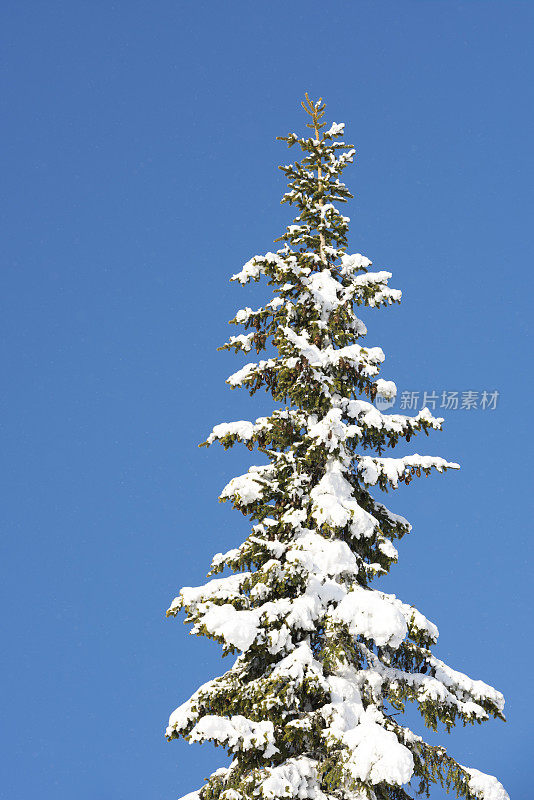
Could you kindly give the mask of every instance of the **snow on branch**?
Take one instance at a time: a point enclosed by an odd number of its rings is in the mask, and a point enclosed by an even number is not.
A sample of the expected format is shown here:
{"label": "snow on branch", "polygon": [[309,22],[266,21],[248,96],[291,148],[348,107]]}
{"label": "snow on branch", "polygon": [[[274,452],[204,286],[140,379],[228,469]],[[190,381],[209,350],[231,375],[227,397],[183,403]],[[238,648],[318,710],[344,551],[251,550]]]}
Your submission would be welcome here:
{"label": "snow on branch", "polygon": [[449,462],[440,457],[413,455],[400,458],[379,458],[368,456],[358,456],[358,471],[365,484],[371,485],[387,483],[396,488],[400,479],[405,481],[413,475],[419,476],[423,472],[428,475],[434,467],[439,473],[451,469],[460,469],[460,465],[454,462]]}

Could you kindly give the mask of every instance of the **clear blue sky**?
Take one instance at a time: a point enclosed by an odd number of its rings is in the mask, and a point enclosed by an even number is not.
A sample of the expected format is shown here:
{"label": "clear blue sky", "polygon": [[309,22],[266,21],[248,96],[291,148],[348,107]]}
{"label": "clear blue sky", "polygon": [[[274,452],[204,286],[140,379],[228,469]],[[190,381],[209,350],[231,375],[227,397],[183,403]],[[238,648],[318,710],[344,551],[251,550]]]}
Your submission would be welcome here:
{"label": "clear blue sky", "polygon": [[461,462],[462,472],[416,481],[388,497],[390,507],[411,519],[415,532],[400,545],[401,561],[383,585],[436,621],[442,635],[437,653],[451,665],[500,688],[507,697],[508,724],[493,722],[438,737],[462,763],[499,775],[514,800],[530,799],[529,735],[532,717],[532,368],[533,4],[525,2],[358,2],[252,2],[87,2],[4,2],[1,13],[2,99],[7,122],[2,131],[2,347],[3,569],[3,769],[0,796],[14,800],[165,800],[194,789],[224,758],[223,751],[163,740],[167,715],[202,682],[224,670],[217,645],[189,636],[179,622],[164,620],[164,611],[180,586],[202,583],[213,552],[232,547],[248,534],[247,520],[216,501],[222,486],[251,463],[251,453],[196,448],[216,422],[257,416],[271,407],[266,399],[229,391],[223,380],[243,363],[239,357],[214,351],[226,339],[233,310],[265,298],[264,289],[238,289],[227,280],[253,254],[266,252],[289,219],[290,210],[279,204],[284,178],[276,167],[290,157],[275,137],[303,125],[299,102],[305,90],[327,99],[329,120],[344,121],[359,158],[345,177],[357,196],[348,211],[353,220],[350,246],[394,273],[393,286],[404,290],[403,306],[366,315],[370,344],[382,346],[388,357],[382,374],[404,390],[500,391],[496,410],[446,411],[446,430],[409,448]]}

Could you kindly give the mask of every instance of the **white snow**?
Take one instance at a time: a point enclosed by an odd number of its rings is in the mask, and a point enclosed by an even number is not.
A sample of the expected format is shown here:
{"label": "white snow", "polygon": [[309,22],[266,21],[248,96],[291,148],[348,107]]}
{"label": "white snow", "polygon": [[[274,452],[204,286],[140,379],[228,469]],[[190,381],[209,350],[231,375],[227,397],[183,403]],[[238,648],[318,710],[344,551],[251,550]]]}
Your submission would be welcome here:
{"label": "white snow", "polygon": [[309,645],[307,642],[302,642],[292,652],[277,663],[270,675],[271,678],[281,677],[289,679],[297,685],[301,685],[305,679],[313,676],[314,680],[320,684],[325,690],[328,689],[328,684],[323,675],[322,665],[315,660]]}
{"label": "white snow", "polygon": [[[223,638],[228,644],[242,651],[247,650],[255,640],[259,632],[259,622],[260,614],[258,609],[237,611],[231,604],[211,605],[203,616],[201,622],[209,632],[214,636]],[[191,632],[197,632],[195,627]]]}
{"label": "white snow", "polygon": [[196,715],[192,710],[193,700],[200,692],[200,688],[189,700],[182,704],[176,709],[172,713],[169,718],[169,723],[166,731],[166,735],[169,736],[175,731],[179,732],[185,728],[189,723],[195,719]]}
{"label": "white snow", "polygon": [[371,666],[358,672],[360,679],[371,687],[374,698],[379,702],[382,695],[384,681],[389,682],[392,686],[405,684],[413,688],[418,703],[431,701],[442,707],[455,707],[464,719],[475,719],[483,720],[488,718],[487,712],[479,705],[471,701],[464,701],[448,690],[444,684],[436,678],[426,674],[408,672],[384,665],[374,653],[361,645]]}
{"label": "white snow", "polygon": [[379,378],[375,383],[377,391],[377,395],[386,399],[391,400],[395,399],[397,393],[397,389],[396,385],[393,381],[389,381]]}
{"label": "white snow", "polygon": [[450,687],[453,691],[458,689],[462,692],[476,700],[488,700],[494,704],[501,712],[504,710],[505,702],[503,695],[491,686],[480,680],[474,680],[462,673],[453,669],[440,660],[431,655],[429,661],[435,670],[436,678],[442,682],[445,686]]}
{"label": "white snow", "polygon": [[343,255],[341,258],[341,262],[342,266],[340,272],[343,276],[349,275],[360,269],[366,269],[373,264],[368,258],[359,253],[349,255]]}
{"label": "white snow", "polygon": [[335,450],[342,442],[359,434],[361,430],[357,425],[346,425],[342,420],[342,412],[340,408],[332,408],[328,412],[321,420],[315,421],[317,418],[313,415],[308,418],[308,436],[317,440],[317,442],[324,445],[329,450]]}
{"label": "white snow", "polygon": [[221,800],[243,800],[243,795],[239,792],[233,789],[228,789],[223,791],[220,796]]}
{"label": "white snow", "polygon": [[383,270],[376,272],[367,272],[354,277],[352,280],[352,286],[357,287],[367,286],[373,284],[382,284],[387,282],[392,277],[392,273]]}
{"label": "white snow", "polygon": [[261,499],[263,492],[265,483],[273,476],[274,470],[273,464],[263,466],[252,466],[246,474],[234,478],[225,486],[220,495],[220,499],[237,498],[242,505],[249,505]]}
{"label": "white snow", "polygon": [[286,557],[288,564],[299,563],[310,573],[320,575],[326,575],[330,577],[341,575],[353,575],[358,573],[358,566],[356,557],[347,544],[339,540],[329,540],[313,531],[309,531],[298,537],[292,548],[288,550]]}
{"label": "white snow", "polygon": [[396,560],[398,556],[398,552],[390,540],[384,538],[379,541],[379,548],[384,555],[389,558]]}
{"label": "white snow", "polygon": [[332,615],[333,621],[346,624],[351,634],[360,635],[372,640],[379,646],[389,645],[394,648],[399,646],[406,636],[408,629],[404,615],[383,593],[354,585],[353,590],[349,592],[339,604]]}
{"label": "white snow", "polygon": [[481,800],[510,800],[509,796],[500,782],[493,776],[481,772],[472,768],[462,767],[470,775],[469,784],[469,789]]}
{"label": "white snow", "polygon": [[297,428],[302,427],[306,422],[306,416],[302,413],[293,409],[276,409],[270,417],[258,417],[254,423],[244,420],[240,420],[227,423],[221,423],[215,426],[209,436],[206,443],[210,444],[229,435],[235,436],[242,441],[249,441],[253,436],[261,431],[269,431],[277,421],[284,420],[289,422]]}
{"label": "white snow", "polygon": [[343,290],[343,286],[333,278],[330,270],[324,269],[323,271],[314,273],[308,278],[304,278],[302,281],[317,307],[326,314],[327,314],[339,306],[338,291]]}
{"label": "white snow", "polygon": [[317,778],[317,762],[305,756],[287,759],[281,766],[266,769],[265,771],[268,776],[261,785],[261,794],[265,800],[274,800],[280,798],[299,798],[299,800],[326,800],[327,796],[320,790]]}
{"label": "white snow", "polygon": [[307,331],[298,334],[290,328],[286,327],[282,330],[288,339],[308,362],[313,367],[322,368],[337,365],[342,360],[360,368],[363,373],[370,376],[375,375],[378,371],[378,364],[384,361],[385,355],[380,347],[365,348],[357,344],[349,345],[335,350],[332,346],[321,349],[310,343]]}
{"label": "white snow", "polygon": [[258,371],[260,372],[269,368],[276,367],[280,362],[276,359],[270,359],[266,360],[263,360],[257,363],[252,362],[247,364],[241,369],[229,376],[226,382],[230,385],[235,387],[242,384],[246,379],[251,377],[253,373]]}
{"label": "white snow", "polygon": [[228,718],[214,715],[203,716],[190,732],[189,736],[190,742],[200,742],[212,740],[235,750],[241,750],[245,751],[254,748],[261,750],[267,759],[279,751],[275,744],[274,731],[274,724],[270,721],[254,722],[241,715],[236,715]]}
{"label": "white snow", "polygon": [[403,616],[408,626],[413,626],[418,632],[423,633],[427,636],[435,643],[439,636],[439,632],[437,626],[429,620],[420,612],[416,608],[405,603],[400,600],[393,594],[376,591],[385,599],[393,605]]}
{"label": "white snow", "polygon": [[174,600],[170,610],[175,610],[178,600],[185,608],[192,608],[202,602],[217,600],[231,600],[239,597],[241,586],[244,580],[250,577],[250,573],[245,572],[218,579],[213,579],[206,584],[198,587],[183,587],[180,592],[180,596]]}
{"label": "white snow", "polygon": [[239,349],[245,352],[249,352],[252,347],[254,335],[254,332],[246,335],[242,334],[235,336],[231,336],[228,345],[237,345]]}
{"label": "white snow", "polygon": [[[358,399],[336,398],[335,403],[340,406],[348,417],[357,420],[359,425],[365,428],[372,428],[379,431],[383,430],[400,434],[413,430],[423,421],[433,428],[439,430],[443,422],[443,418],[434,418],[426,407],[420,410],[417,415],[413,417],[397,414],[384,414],[370,402]],[[379,378],[375,383],[386,391],[393,391],[394,383],[390,381],[383,381],[389,385],[385,389],[381,383]]]}
{"label": "white snow", "polygon": [[221,439],[228,435],[234,435],[245,442],[251,439],[254,433],[255,426],[251,421],[240,420],[229,423],[222,423],[215,426],[207,440],[210,444],[218,439]]}
{"label": "white snow", "polygon": [[200,793],[201,789],[200,789],[193,791],[185,795],[181,798],[178,800],[200,800]]}
{"label": "white snow", "polygon": [[333,122],[330,128],[326,133],[326,135],[333,136],[340,135],[338,134],[343,134],[345,125],[345,123],[337,123]]}
{"label": "white snow", "polygon": [[263,258],[262,256],[255,256],[243,265],[241,271],[233,275],[231,279],[233,281],[238,281],[243,285],[249,281],[249,280],[258,278],[264,272],[263,266],[261,262]]}
{"label": "white snow", "polygon": [[355,537],[370,537],[377,526],[376,520],[357,503],[353,496],[353,488],[344,476],[341,461],[330,459],[327,463],[325,474],[316,486],[311,490],[310,495],[312,502],[312,514],[319,526],[325,523],[333,527],[343,527],[351,521],[351,531]]}
{"label": "white snow", "polygon": [[362,679],[353,667],[348,666],[337,669],[337,674],[330,676],[327,680],[330,687],[331,703],[323,707],[322,712],[327,725],[324,735],[326,739],[340,740],[347,746],[349,753],[344,766],[355,779],[376,783],[383,781],[395,784],[401,784],[409,781],[413,773],[413,759],[409,750],[399,742],[395,734],[384,729],[385,718],[375,706],[370,705],[364,710],[360,690]]}
{"label": "white snow", "polygon": [[409,781],[412,776],[414,768],[413,757],[409,749],[399,742],[394,733],[386,730],[380,725],[375,722],[363,719],[359,725],[343,734],[343,740],[352,752],[346,765],[352,776],[356,779],[376,784],[382,781],[392,784],[400,785]]}
{"label": "white snow", "polygon": [[375,485],[382,476],[393,486],[397,487],[400,477],[407,474],[413,469],[429,470],[434,467],[439,473],[446,469],[459,469],[460,465],[454,462],[448,462],[442,458],[416,454],[400,458],[379,458],[368,456],[359,456],[358,470],[365,484]]}
{"label": "white snow", "polygon": [[231,280],[240,282],[243,285],[251,280],[257,280],[261,275],[265,273],[265,265],[272,264],[276,265],[283,264],[283,260],[278,253],[269,252],[262,256],[258,254],[244,264],[240,272],[233,275]]}

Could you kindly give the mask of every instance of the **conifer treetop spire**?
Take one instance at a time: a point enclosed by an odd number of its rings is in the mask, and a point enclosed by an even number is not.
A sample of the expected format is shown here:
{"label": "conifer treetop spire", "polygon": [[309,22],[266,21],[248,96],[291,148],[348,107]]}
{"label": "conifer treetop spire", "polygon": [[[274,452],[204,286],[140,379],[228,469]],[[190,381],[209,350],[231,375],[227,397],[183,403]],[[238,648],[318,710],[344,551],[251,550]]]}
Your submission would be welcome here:
{"label": "conifer treetop spire", "polygon": [[239,546],[214,556],[207,584],[183,588],[166,613],[174,617],[183,609],[195,635],[211,637],[237,658],[225,674],[203,685],[170,716],[166,736],[194,742],[214,741],[232,756],[230,767],[217,770],[189,800],[410,800],[439,782],[466,800],[509,800],[498,779],[459,764],[441,747],[429,745],[399,719],[407,701],[414,704],[427,728],[450,730],[454,723],[477,724],[491,717],[503,718],[504,700],[500,692],[449,667],[432,653],[439,629],[413,606],[370,585],[398,560],[395,543],[412,530],[408,521],[382,504],[375,495],[432,472],[455,470],[460,466],[435,455],[384,456],[384,451],[423,433],[441,429],[443,421],[425,408],[414,417],[383,413],[376,405],[377,398],[395,398],[395,382],[378,377],[385,355],[380,347],[361,344],[368,331],[359,315],[400,302],[401,292],[389,287],[390,271],[370,271],[371,261],[359,253],[347,253],[348,218],[336,206],[353,197],[339,176],[354,157],[354,149],[341,140],[345,125],[334,123],[325,131],[323,100],[314,102],[306,95],[305,110],[315,137],[281,136],[289,147],[300,146],[303,159],[281,167],[290,185],[281,202],[296,206],[298,214],[279,239],[280,249],[253,257],[231,279],[243,285],[266,278],[275,295],[258,309],[241,308],[230,322],[244,329],[220,348],[248,354],[253,350],[265,356],[243,366],[226,380],[232,389],[267,390],[277,405],[268,417],[216,424],[204,444],[220,443],[226,449],[240,442],[261,454],[262,462],[229,481],[219,496],[252,521],[250,534]]}
{"label": "conifer treetop spire", "polygon": [[[325,111],[325,105],[320,98],[314,105],[310,100],[306,91],[306,103],[301,103],[304,109],[312,118],[312,122],[306,125],[313,128],[315,132],[315,138],[319,140],[319,130],[325,127],[327,123],[321,123],[320,121],[324,115]],[[324,236],[321,232],[320,236],[319,253],[322,264],[325,263],[324,250],[325,245]],[[318,181],[319,191],[321,191],[321,186],[322,172],[321,163],[319,160],[318,167]],[[324,201],[322,196],[319,201],[319,205],[324,207]]]}
{"label": "conifer treetop spire", "polygon": [[319,130],[326,126],[326,123],[320,121],[324,116],[326,105],[322,100],[322,98],[315,102],[311,101],[307,92],[305,94],[305,101],[301,101],[301,105],[306,113],[312,118],[312,123],[306,123],[306,127],[312,128],[315,132],[315,138],[319,140]]}

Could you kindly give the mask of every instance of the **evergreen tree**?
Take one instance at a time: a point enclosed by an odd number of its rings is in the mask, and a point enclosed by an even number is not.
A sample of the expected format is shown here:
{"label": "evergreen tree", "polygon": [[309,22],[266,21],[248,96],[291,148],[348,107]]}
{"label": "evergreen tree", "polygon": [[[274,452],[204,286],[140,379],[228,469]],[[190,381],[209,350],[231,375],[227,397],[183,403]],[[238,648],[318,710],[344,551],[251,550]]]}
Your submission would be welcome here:
{"label": "evergreen tree", "polygon": [[442,747],[431,746],[399,721],[407,700],[416,704],[428,728],[481,722],[491,716],[503,718],[504,697],[491,687],[450,668],[431,653],[439,630],[415,608],[369,585],[374,578],[387,572],[398,557],[393,542],[410,531],[409,523],[373,498],[372,487],[387,491],[424,474],[459,467],[438,457],[414,455],[400,458],[382,457],[384,450],[421,432],[440,429],[443,421],[424,409],[414,417],[382,413],[375,405],[377,397],[394,398],[395,383],[376,378],[385,355],[380,348],[361,345],[367,327],[354,313],[358,306],[377,308],[400,301],[401,293],[388,287],[389,271],[370,271],[371,262],[361,254],[347,255],[348,218],[334,205],[353,197],[339,177],[355,154],[342,140],[344,125],[335,123],[325,131],[324,104],[305,99],[312,135],[300,139],[294,132],[280,139],[303,150],[302,161],[281,167],[290,185],[281,202],[296,206],[299,215],[280,238],[280,250],[252,258],[232,279],[242,284],[266,277],[276,296],[262,308],[240,310],[232,321],[249,332],[234,336],[220,349],[260,352],[271,346],[276,354],[245,366],[227,379],[231,387],[245,387],[252,394],[264,387],[280,405],[269,417],[216,425],[205,444],[220,442],[226,450],[237,442],[259,450],[267,462],[230,481],[219,496],[254,521],[250,535],[238,548],[214,557],[210,575],[232,571],[197,588],[183,588],[167,613],[174,616],[183,608],[194,633],[220,641],[225,654],[239,653],[231,669],[203,686],[170,716],[167,739],[183,736],[189,742],[215,741],[233,757],[230,767],[217,770],[190,800],[222,800],[302,798],[313,800],[407,800],[411,793],[427,795],[435,781],[469,800],[505,800],[509,797],[497,779],[458,764]]}

